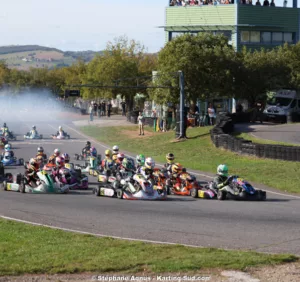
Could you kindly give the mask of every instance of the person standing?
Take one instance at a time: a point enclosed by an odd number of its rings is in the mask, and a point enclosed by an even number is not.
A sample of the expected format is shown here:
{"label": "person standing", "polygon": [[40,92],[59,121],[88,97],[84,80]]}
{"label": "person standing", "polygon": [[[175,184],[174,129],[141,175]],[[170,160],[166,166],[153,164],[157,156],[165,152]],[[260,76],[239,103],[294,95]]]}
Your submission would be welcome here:
{"label": "person standing", "polygon": [[139,125],[139,135],[144,135],[144,117],[142,113],[143,112],[139,112],[139,115],[137,120]]}
{"label": "person standing", "polygon": [[122,116],[125,116],[126,114],[126,104],[124,100],[121,102],[122,112]]}
{"label": "person standing", "polygon": [[99,101],[98,108],[98,116],[100,119],[101,113],[101,109],[102,105]]}
{"label": "person standing", "polygon": [[91,103],[89,107],[88,111],[90,115],[90,121],[93,121],[93,104]]}
{"label": "person standing", "polygon": [[208,113],[210,121],[210,125],[213,126],[215,124],[216,112],[211,102],[210,104],[209,102]]}
{"label": "person standing", "polygon": [[111,102],[109,102],[107,106],[107,116],[110,117],[112,106]]}
{"label": "person standing", "polygon": [[94,115],[97,116],[97,114],[98,104],[95,102],[94,101],[93,107]]}

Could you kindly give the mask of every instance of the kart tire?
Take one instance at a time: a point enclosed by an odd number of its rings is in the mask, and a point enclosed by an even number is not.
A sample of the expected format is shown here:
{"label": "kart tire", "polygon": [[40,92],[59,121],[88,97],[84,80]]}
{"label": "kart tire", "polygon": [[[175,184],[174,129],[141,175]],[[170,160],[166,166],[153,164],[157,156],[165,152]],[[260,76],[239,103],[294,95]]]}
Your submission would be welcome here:
{"label": "kart tire", "polygon": [[0,163],[0,176],[4,176],[4,172],[5,172],[4,168],[3,163]]}
{"label": "kart tire", "polygon": [[75,160],[79,160],[79,155],[77,154],[75,154],[74,157]]}
{"label": "kart tire", "polygon": [[217,199],[220,200],[225,200],[227,195],[227,192],[223,190],[219,190],[217,194]]}
{"label": "kart tire", "polygon": [[101,187],[99,186],[95,188],[94,189],[94,193],[98,198],[100,195]]}
{"label": "kart tire", "polygon": [[198,190],[199,192],[198,188],[193,188],[190,193],[190,195],[194,198],[198,198]]}
{"label": "kart tire", "polygon": [[41,139],[43,139],[43,135],[41,133],[40,138]]}
{"label": "kart tire", "polygon": [[20,185],[22,181],[22,174],[17,174],[16,179],[16,183]]}
{"label": "kart tire", "polygon": [[24,165],[24,159],[22,158],[20,159],[19,160],[20,165]]}
{"label": "kart tire", "polygon": [[5,179],[9,178],[12,179],[13,177],[14,176],[10,173],[6,173],[5,175]]}
{"label": "kart tire", "polygon": [[25,162],[24,165],[24,167],[26,170],[29,164],[29,162]]}
{"label": "kart tire", "polygon": [[5,181],[3,181],[2,186],[4,191],[7,191],[7,182]]}
{"label": "kart tire", "polygon": [[260,190],[258,191],[257,192],[257,197],[258,201],[266,201],[266,192],[261,190]]}
{"label": "kart tire", "polygon": [[123,199],[123,197],[124,193],[122,189],[117,189],[117,198],[119,199]]}
{"label": "kart tire", "polygon": [[66,139],[70,139],[70,136],[68,135],[67,134]]}
{"label": "kart tire", "polygon": [[21,193],[25,193],[25,184],[23,179],[22,178],[20,185],[19,192]]}

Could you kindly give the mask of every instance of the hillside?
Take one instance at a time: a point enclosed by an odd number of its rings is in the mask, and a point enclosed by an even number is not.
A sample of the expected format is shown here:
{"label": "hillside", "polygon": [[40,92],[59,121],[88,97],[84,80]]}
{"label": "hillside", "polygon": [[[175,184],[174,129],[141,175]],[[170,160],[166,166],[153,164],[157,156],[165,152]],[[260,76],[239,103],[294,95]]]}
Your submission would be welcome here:
{"label": "hillside", "polygon": [[64,52],[58,49],[35,45],[27,45],[23,46],[0,46],[0,60],[5,61],[9,68],[15,68],[25,70],[31,67],[41,68],[46,67],[50,68],[68,66],[75,62],[80,58],[86,62],[88,62],[92,60],[96,54],[101,54],[101,51],[97,52],[91,51],[68,51]]}

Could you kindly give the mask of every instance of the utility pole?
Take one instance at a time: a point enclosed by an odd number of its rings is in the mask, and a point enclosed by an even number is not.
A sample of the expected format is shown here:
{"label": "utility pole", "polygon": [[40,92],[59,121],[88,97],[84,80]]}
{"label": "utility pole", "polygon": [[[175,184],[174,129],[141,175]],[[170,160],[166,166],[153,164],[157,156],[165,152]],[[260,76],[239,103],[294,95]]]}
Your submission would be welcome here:
{"label": "utility pole", "polygon": [[179,137],[176,138],[178,139],[184,139],[186,138],[185,129],[185,101],[184,84],[184,73],[181,71],[179,71],[179,75],[180,93],[180,106],[179,110],[180,114],[180,132]]}

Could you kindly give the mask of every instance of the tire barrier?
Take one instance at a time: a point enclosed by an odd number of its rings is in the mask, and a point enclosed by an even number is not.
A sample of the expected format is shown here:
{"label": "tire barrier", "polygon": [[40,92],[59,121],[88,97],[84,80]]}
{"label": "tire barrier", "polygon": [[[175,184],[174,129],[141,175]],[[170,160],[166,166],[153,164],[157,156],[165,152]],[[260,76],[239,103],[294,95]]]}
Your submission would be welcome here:
{"label": "tire barrier", "polygon": [[237,137],[230,134],[234,131],[234,123],[232,118],[230,114],[220,114],[217,120],[216,125],[210,132],[211,139],[216,148],[223,148],[239,154],[255,156],[259,158],[263,158],[283,160],[296,162],[300,161],[300,146],[291,146],[277,145],[263,144],[253,143],[252,141]]}

